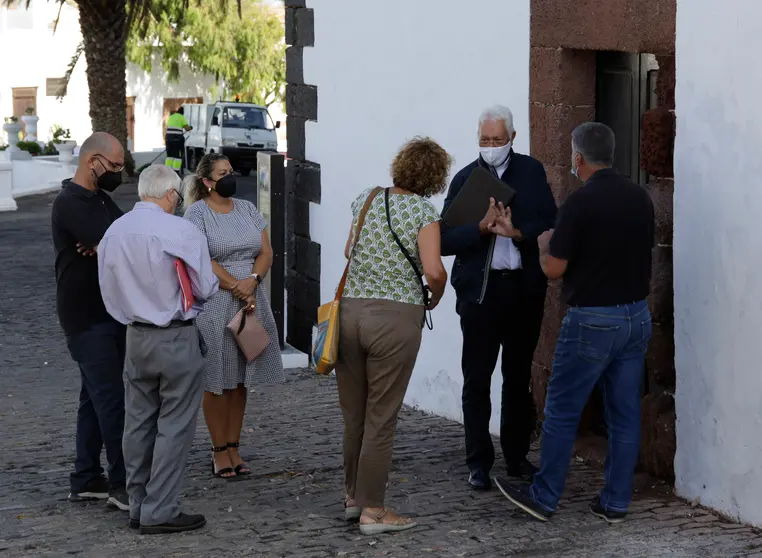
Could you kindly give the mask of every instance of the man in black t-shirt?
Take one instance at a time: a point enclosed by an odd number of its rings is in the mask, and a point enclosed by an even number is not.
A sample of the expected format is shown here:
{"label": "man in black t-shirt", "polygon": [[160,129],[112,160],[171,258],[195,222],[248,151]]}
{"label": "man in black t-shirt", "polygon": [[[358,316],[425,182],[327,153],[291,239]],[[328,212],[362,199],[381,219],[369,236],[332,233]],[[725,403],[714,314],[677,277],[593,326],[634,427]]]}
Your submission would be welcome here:
{"label": "man in black t-shirt", "polygon": [[591,513],[613,524],[624,521],[631,498],[632,481],[640,443],[641,388],[646,350],[651,336],[651,318],[647,303],[651,274],[651,254],[654,243],[654,210],[648,192],[612,169],[615,143],[613,132],[602,123],[586,123],[575,129],[572,135],[572,172],[586,184],[571,195],[560,210],[555,230],[544,233],[538,240],[542,270],[551,279],[563,278],[562,297],[569,307],[559,334],[547,396],[543,432],[540,470],[529,487],[497,479],[497,483],[508,499],[539,520],[546,521],[555,511],[563,490],[581,414],[594,387],[600,382],[604,398],[609,434],[609,455],[606,463],[604,488],[590,505]]}
{"label": "man in black t-shirt", "polygon": [[[55,259],[57,312],[72,358],[78,363],[81,374],[81,388],[77,419],[75,471],[70,476],[71,492],[68,499],[74,502],[107,498],[110,506],[129,511],[129,504],[125,489],[125,468],[122,450],[122,440],[124,425],[124,386],[122,378],[125,357],[126,327],[114,320],[105,309],[98,282],[97,247],[108,227],[124,214],[108,194],[120,185],[124,158],[123,148],[115,138],[105,133],[95,133],[84,142],[80,150],[78,168],[72,180],[67,181],[53,202],[51,219]],[[103,477],[100,457],[104,444],[108,463],[108,480]]]}

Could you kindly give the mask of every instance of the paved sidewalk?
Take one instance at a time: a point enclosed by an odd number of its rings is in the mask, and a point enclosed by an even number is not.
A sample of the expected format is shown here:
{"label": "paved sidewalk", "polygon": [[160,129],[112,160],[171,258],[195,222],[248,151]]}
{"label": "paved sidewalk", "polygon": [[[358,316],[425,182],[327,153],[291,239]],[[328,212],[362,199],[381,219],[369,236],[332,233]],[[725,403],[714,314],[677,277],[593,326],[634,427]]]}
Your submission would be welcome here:
{"label": "paved sidewalk", "polygon": [[[611,527],[587,513],[587,504],[601,483],[600,472],[575,463],[559,513],[547,524],[535,523],[515,510],[497,491],[475,493],[466,488],[461,425],[412,410],[404,410],[399,425],[388,499],[391,506],[417,514],[421,527],[405,533],[368,538],[342,520],[341,422],[334,379],[317,377],[308,371],[291,373],[287,384],[251,393],[241,449],[255,473],[245,480],[230,482],[211,479],[207,436],[201,419],[190,460],[182,502],[187,510],[206,514],[210,524],[203,530],[181,535],[142,537],[127,528],[123,513],[107,511],[102,504],[70,505],[66,500],[74,446],[74,428],[79,384],[78,373],[67,352],[55,317],[52,254],[49,231],[49,205],[53,195],[21,200],[19,212],[0,214],[0,423],[4,451],[0,452],[0,556],[177,557],[254,556],[258,557],[405,556],[527,556],[614,557],[762,556],[762,537],[752,529],[723,521],[708,512],[673,499],[662,484],[642,482],[626,524]],[[117,198],[128,207],[132,196],[127,187]]]}

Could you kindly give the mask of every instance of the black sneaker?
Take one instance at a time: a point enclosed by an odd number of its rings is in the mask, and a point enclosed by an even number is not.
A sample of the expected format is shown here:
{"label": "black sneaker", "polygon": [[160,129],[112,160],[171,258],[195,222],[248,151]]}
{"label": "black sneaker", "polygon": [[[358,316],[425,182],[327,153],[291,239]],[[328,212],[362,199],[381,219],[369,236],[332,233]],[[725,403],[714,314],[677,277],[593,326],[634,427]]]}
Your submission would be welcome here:
{"label": "black sneaker", "polygon": [[473,489],[485,491],[491,489],[491,483],[488,472],[487,472],[482,469],[475,469],[470,471],[469,480],[469,484]]}
{"label": "black sneaker", "polygon": [[539,470],[539,469],[526,459],[520,461],[508,464],[506,470],[508,476],[520,479],[527,482],[532,482],[535,475]]}
{"label": "black sneaker", "polygon": [[509,482],[496,476],[495,483],[506,498],[521,509],[536,519],[543,522],[547,522],[553,514],[553,512],[548,512],[537,503],[532,497],[530,493],[530,485],[523,483]]}
{"label": "black sneaker", "polygon": [[181,512],[172,520],[163,524],[155,525],[139,525],[139,533],[142,535],[175,533],[194,530],[202,528],[206,523],[205,517],[200,514],[189,515]]}
{"label": "black sneaker", "polygon": [[627,512],[608,511],[601,505],[599,496],[597,497],[590,503],[589,508],[592,514],[607,521],[610,524],[616,524],[624,522],[626,518]]}
{"label": "black sneaker", "polygon": [[112,489],[109,493],[107,504],[108,507],[112,509],[118,509],[122,511],[129,511],[130,509],[129,499],[124,487],[116,489]]}
{"label": "black sneaker", "polygon": [[67,498],[71,502],[84,502],[96,500],[101,500],[109,498],[109,484],[105,477],[99,476],[85,486],[82,490],[76,492],[72,491]]}

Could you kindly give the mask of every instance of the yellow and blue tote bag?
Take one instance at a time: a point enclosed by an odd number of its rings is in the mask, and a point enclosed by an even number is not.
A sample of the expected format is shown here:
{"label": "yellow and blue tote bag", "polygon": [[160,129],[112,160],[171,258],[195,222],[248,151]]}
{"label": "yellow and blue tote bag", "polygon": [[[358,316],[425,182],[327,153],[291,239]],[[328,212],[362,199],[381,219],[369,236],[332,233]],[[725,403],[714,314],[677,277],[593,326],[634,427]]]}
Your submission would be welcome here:
{"label": "yellow and blue tote bag", "polygon": [[351,253],[343,274],[338,286],[334,300],[319,307],[317,313],[317,333],[312,353],[313,362],[317,373],[328,376],[334,369],[338,358],[339,336],[339,315],[340,303],[345,287],[348,273],[354,248],[359,240],[361,231],[368,211],[373,200],[383,188],[377,187],[369,195],[359,215],[354,236],[354,241]]}

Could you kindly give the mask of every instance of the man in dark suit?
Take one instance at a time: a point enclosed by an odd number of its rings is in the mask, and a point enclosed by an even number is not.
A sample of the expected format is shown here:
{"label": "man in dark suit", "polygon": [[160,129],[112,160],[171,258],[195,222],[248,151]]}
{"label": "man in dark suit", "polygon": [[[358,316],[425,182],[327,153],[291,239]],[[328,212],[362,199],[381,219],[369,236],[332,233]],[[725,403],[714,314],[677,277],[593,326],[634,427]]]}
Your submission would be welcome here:
{"label": "man in dark suit", "polygon": [[527,460],[531,435],[535,422],[535,409],[529,388],[533,355],[538,341],[544,309],[547,279],[539,265],[538,236],[553,226],[558,211],[542,164],[529,156],[515,153],[511,147],[516,136],[511,112],[507,107],[496,106],[484,111],[479,120],[480,157],[460,171],[452,181],[444,206],[444,214],[474,169],[482,166],[510,185],[517,192],[509,209],[493,203],[481,222],[455,227],[442,223],[442,255],[456,255],[451,281],[457,296],[457,311],[460,317],[463,337],[462,367],[464,378],[462,398],[469,483],[474,489],[485,490],[491,487],[490,473],[495,457],[489,427],[491,412],[490,387],[499,352],[502,347],[502,393],[500,439],[508,476],[530,480],[538,469]]}

